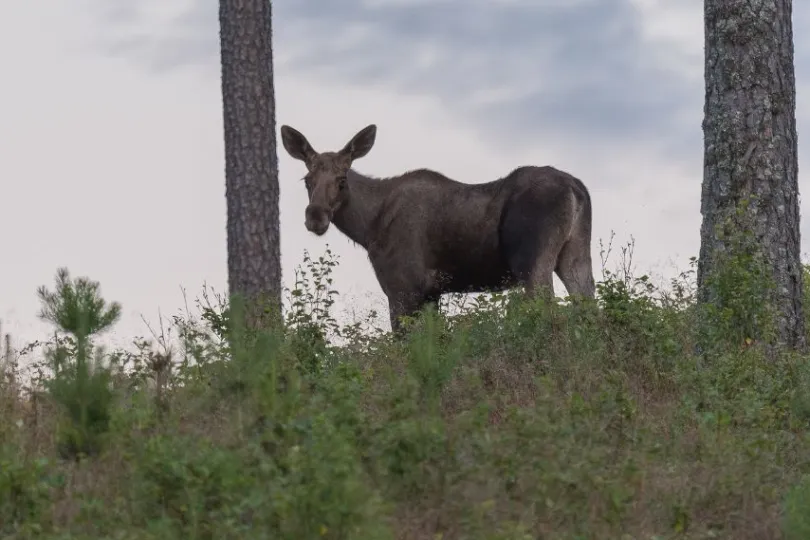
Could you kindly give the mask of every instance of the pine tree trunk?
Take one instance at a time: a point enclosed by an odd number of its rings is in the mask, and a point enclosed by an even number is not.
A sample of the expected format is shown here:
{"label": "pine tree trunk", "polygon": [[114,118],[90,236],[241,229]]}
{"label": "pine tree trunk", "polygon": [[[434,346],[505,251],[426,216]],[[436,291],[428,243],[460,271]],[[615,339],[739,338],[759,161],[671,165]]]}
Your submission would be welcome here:
{"label": "pine tree trunk", "polygon": [[707,277],[712,273],[717,254],[730,250],[732,246],[718,229],[723,219],[731,215],[741,201],[750,200],[744,221],[773,279],[774,290],[768,297],[774,310],[777,342],[799,349],[805,344],[802,304],[802,268],[800,258],[800,240],[797,145],[791,0],[705,0],[705,71],[704,170],[701,212],[703,216],[698,274],[699,297],[704,304],[713,301],[714,293]]}
{"label": "pine tree trunk", "polygon": [[278,161],[276,149],[275,107],[272,50],[272,13],[270,0],[220,0],[220,31],[226,175],[228,274],[230,294],[242,296],[246,302],[248,321],[251,325],[261,324],[263,309],[270,308],[270,316],[280,315],[281,297]]}

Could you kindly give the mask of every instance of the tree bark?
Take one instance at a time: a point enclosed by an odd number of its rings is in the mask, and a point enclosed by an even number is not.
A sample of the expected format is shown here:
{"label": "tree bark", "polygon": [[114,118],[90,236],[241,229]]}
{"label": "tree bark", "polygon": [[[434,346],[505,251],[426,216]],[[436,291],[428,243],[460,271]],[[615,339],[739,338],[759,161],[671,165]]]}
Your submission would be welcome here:
{"label": "tree bark", "polygon": [[701,209],[703,217],[698,274],[699,298],[704,303],[713,301],[713,293],[707,277],[711,274],[717,254],[730,248],[730,244],[718,228],[724,218],[732,214],[740,201],[751,200],[744,217],[756,247],[772,274],[774,289],[769,300],[774,310],[778,342],[793,348],[804,348],[805,335],[802,305],[802,269],[800,257],[800,242],[797,143],[795,102],[794,52],[792,30],[792,0],[704,0],[705,44],[704,170]]}
{"label": "tree bark", "polygon": [[220,33],[226,178],[228,275],[230,295],[241,295],[246,303],[248,323],[254,326],[264,320],[263,314],[281,315],[281,288],[278,162],[276,147],[275,107],[272,44],[272,9],[270,0],[220,0]]}

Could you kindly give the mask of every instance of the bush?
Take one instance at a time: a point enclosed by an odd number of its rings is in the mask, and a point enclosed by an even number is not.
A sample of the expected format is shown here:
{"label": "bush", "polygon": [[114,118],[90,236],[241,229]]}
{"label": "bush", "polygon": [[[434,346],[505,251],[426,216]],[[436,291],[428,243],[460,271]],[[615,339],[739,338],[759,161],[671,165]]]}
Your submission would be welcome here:
{"label": "bush", "polygon": [[806,475],[794,486],[790,489],[786,497],[785,506],[785,515],[784,528],[786,540],[797,540],[810,538],[810,495],[810,476]]}
{"label": "bush", "polygon": [[111,385],[111,370],[106,366],[103,350],[93,348],[91,337],[111,328],[120,316],[121,307],[116,302],[108,306],[99,293],[99,284],[82,277],[72,281],[66,268],[57,272],[56,289],[52,292],[42,286],[38,291],[42,304],[41,317],[55,325],[57,332],[68,335],[67,339],[57,341],[45,352],[54,376],[44,384],[51,398],[63,408],[66,418],[60,425],[58,434],[60,451],[63,456],[78,457],[82,455],[95,454],[100,451],[103,438],[109,429],[113,396]]}
{"label": "bush", "polygon": [[715,331],[703,327],[711,318],[696,309],[692,267],[663,288],[632,272],[633,242],[621,249],[618,269],[607,269],[610,247],[603,251],[603,273],[595,302],[525,300],[519,292],[444,299],[445,314],[429,311],[412,321],[404,341],[383,334],[373,319],[341,325],[333,315],[332,254],[306,259],[287,298],[283,328],[247,332],[242,302],[204,294],[197,314],[176,315],[149,340],[137,339],[132,350],[107,352],[93,345],[93,337],[114,323],[120,308],[101,299],[97,283],[59,271],[55,291],[40,290],[44,316],[58,329],[53,339],[26,349],[26,355],[44,351],[43,373],[0,425],[6,438],[0,454],[0,533],[9,538],[426,538],[800,538],[806,537],[810,465],[810,356],[776,353],[738,331],[757,280],[734,280],[736,262],[727,267],[728,318],[717,312]]}
{"label": "bush", "polygon": [[28,461],[20,455],[16,448],[3,444],[0,448],[0,532],[4,538],[10,538],[16,535],[23,537],[37,533],[41,530],[43,521],[47,520],[48,513],[51,502],[50,493],[49,462],[44,459]]}

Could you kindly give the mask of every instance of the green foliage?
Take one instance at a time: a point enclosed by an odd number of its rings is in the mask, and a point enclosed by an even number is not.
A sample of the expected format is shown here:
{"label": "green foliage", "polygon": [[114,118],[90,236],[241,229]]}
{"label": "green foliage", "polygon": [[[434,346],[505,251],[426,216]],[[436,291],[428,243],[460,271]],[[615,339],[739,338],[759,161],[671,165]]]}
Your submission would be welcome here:
{"label": "green foliage", "polygon": [[785,499],[784,518],[784,532],[786,540],[802,540],[810,537],[810,475],[804,475],[799,482],[790,489]]}
{"label": "green foliage", "polygon": [[60,454],[64,457],[79,457],[83,454],[90,455],[101,451],[103,440],[109,429],[112,407],[114,398],[110,385],[110,376],[108,371],[101,363],[98,356],[91,365],[83,353],[77,352],[72,370],[62,369],[57,376],[47,382],[46,386],[51,397],[64,408],[67,418],[61,425],[57,435],[60,441]]}
{"label": "green foliage", "polygon": [[410,334],[407,347],[408,365],[410,373],[421,392],[420,399],[427,407],[439,407],[442,390],[451,378],[459,363],[466,354],[466,333],[463,328],[448,334],[444,320],[433,309],[426,312]]}
{"label": "green foliage", "polygon": [[56,280],[56,287],[54,291],[50,291],[44,286],[40,287],[37,292],[42,304],[40,317],[54,324],[59,330],[77,337],[87,338],[111,328],[121,315],[121,304],[113,303],[108,306],[106,302],[100,295],[99,284],[84,277],[71,280],[67,268],[61,268],[57,271]]}
{"label": "green foliage", "polygon": [[328,247],[323,255],[314,261],[305,249],[303,257],[303,264],[304,268],[298,267],[295,272],[295,285],[293,289],[288,291],[290,302],[290,307],[285,316],[287,326],[296,329],[311,327],[316,334],[322,339],[326,339],[329,334],[339,334],[340,326],[330,312],[338,293],[333,287],[332,271],[337,265],[337,259]]}
{"label": "green foliage", "polygon": [[41,529],[40,523],[47,515],[50,504],[50,492],[51,484],[48,472],[50,464],[44,459],[37,459],[32,462],[26,460],[11,446],[4,444],[0,447],[0,534],[4,538],[11,538],[17,535],[21,537],[38,533]]}
{"label": "green foliage", "polygon": [[122,308],[116,302],[110,305],[100,296],[98,283],[85,278],[70,279],[67,269],[62,268],[57,271],[55,292],[49,291],[44,285],[37,290],[42,303],[41,317],[55,325],[57,331],[68,335],[68,340],[58,341],[45,353],[55,376],[45,383],[49,394],[64,410],[68,419],[61,423],[58,436],[60,440],[60,453],[65,457],[78,457],[83,454],[96,454],[101,448],[102,440],[108,431],[114,397],[111,385],[111,371],[105,364],[105,355],[102,349],[93,350],[91,337],[108,329],[117,321]]}
{"label": "green foliage", "polygon": [[773,298],[775,287],[768,261],[749,223],[751,214],[748,210],[751,200],[742,200],[734,211],[717,225],[716,236],[723,246],[712,254],[711,265],[704,278],[704,294],[706,301],[701,304],[701,333],[700,340],[709,354],[752,340],[773,343],[777,338],[776,309]]}
{"label": "green foliage", "polygon": [[308,252],[304,251],[302,265],[296,269],[294,288],[286,290],[288,308],[285,314],[285,321],[289,339],[302,372],[313,374],[321,373],[335,358],[336,344],[341,343],[344,348],[350,347],[359,353],[369,348],[381,334],[381,329],[372,322],[378,315],[372,311],[366,319],[343,325],[338,322],[332,310],[338,294],[333,285],[332,271],[338,264],[337,257],[327,245],[323,255],[315,259],[311,258]]}
{"label": "green foliage", "polygon": [[[11,435],[0,451],[0,533],[8,538],[217,538],[435,539],[566,538],[804,538],[807,534],[810,457],[810,356],[774,352],[747,338],[746,292],[757,280],[717,285],[731,300],[715,313],[697,311],[693,268],[659,288],[650,276],[633,276],[633,242],[620,250],[617,269],[606,268],[611,248],[603,249],[603,272],[594,301],[528,300],[518,292],[444,299],[445,315],[431,310],[412,320],[405,340],[390,339],[369,319],[342,325],[334,314],[333,255],[305,259],[287,299],[284,326],[248,331],[244,303],[203,293],[196,317],[187,310],[127,351],[106,352],[92,345],[91,337],[114,323],[116,312],[98,296],[98,284],[58,273],[56,293],[41,290],[51,320],[65,322],[44,349],[50,368],[41,381],[59,414],[50,414],[51,401],[20,400],[0,431]],[[694,352],[699,337],[712,357]],[[56,458],[87,455],[78,462]]]}

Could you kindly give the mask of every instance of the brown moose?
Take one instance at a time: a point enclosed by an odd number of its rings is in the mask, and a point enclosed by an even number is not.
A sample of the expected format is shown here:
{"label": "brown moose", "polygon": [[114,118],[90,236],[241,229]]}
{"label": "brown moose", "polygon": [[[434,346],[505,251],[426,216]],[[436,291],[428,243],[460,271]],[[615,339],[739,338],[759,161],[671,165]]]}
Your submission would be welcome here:
{"label": "brown moose", "polygon": [[571,296],[595,297],[591,255],[592,208],[588,190],[578,178],[552,167],[521,166],[499,180],[478,184],[464,184],[426,168],[383,179],[368,177],[352,169],[353,162],[369,153],[376,139],[376,126],[372,124],[359,131],[340,151],[317,153],[302,133],[286,125],[281,127],[282,144],[291,157],[303,161],[308,171],[304,178],[310,201],[305,211],[305,228],[322,236],[332,222],[348,238],[365,248],[380,285],[388,299],[392,331],[401,331],[400,315],[414,315],[428,303],[436,305],[444,292],[494,292],[521,285],[531,294],[553,294],[552,276],[555,271]]}

